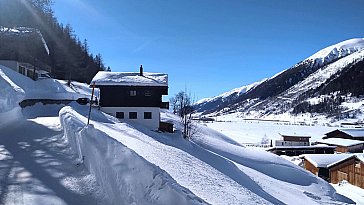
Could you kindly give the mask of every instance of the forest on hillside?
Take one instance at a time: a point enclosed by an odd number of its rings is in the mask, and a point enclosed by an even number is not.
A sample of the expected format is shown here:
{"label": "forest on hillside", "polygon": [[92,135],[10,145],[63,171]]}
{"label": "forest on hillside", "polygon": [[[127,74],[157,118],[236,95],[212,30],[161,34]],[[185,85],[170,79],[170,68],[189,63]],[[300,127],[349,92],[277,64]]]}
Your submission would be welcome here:
{"label": "forest on hillside", "polygon": [[[81,41],[76,35],[70,24],[64,25],[59,23],[52,9],[53,0],[0,0],[0,60],[16,60],[22,62],[30,63],[36,66],[50,71],[52,77],[60,79],[71,79],[76,81],[89,83],[94,75],[101,70],[110,70],[110,68],[105,68],[101,54],[94,55],[90,53],[86,39]],[[45,48],[42,41],[43,36],[49,51]]]}

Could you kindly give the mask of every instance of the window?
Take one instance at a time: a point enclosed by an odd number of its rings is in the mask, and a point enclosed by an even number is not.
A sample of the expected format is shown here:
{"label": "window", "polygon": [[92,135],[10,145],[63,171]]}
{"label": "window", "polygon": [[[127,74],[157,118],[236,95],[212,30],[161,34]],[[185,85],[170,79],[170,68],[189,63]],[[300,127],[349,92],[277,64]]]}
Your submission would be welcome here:
{"label": "window", "polygon": [[137,119],[137,112],[129,112],[129,119]]}
{"label": "window", "polygon": [[144,112],[144,119],[152,119],[152,112]]}
{"label": "window", "polygon": [[137,94],[138,93],[134,90],[131,90],[130,92],[130,96],[136,96]]}
{"label": "window", "polygon": [[151,96],[152,92],[151,94],[151,91],[147,90],[146,92],[145,90],[145,96]]}
{"label": "window", "polygon": [[24,75],[25,75],[25,68],[23,66],[19,66],[19,73],[20,73]]}
{"label": "window", "polygon": [[124,112],[116,112],[116,118],[123,119],[124,119]]}

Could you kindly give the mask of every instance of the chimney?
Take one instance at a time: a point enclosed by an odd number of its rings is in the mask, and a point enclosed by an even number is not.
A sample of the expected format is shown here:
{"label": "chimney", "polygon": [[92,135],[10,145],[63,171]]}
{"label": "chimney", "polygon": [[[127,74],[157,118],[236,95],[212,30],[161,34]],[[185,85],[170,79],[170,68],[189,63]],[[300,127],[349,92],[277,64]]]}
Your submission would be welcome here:
{"label": "chimney", "polygon": [[143,68],[141,64],[140,69],[140,76],[143,76]]}

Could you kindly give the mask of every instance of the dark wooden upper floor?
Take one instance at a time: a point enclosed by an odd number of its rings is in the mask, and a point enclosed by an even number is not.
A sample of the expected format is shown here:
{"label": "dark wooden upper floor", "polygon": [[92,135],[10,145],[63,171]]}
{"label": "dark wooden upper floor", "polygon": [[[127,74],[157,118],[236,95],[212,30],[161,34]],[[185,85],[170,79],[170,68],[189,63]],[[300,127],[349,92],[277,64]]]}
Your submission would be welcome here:
{"label": "dark wooden upper floor", "polygon": [[162,95],[168,95],[168,86],[99,86],[100,90],[100,106],[105,107],[157,107],[166,106],[162,101]]}

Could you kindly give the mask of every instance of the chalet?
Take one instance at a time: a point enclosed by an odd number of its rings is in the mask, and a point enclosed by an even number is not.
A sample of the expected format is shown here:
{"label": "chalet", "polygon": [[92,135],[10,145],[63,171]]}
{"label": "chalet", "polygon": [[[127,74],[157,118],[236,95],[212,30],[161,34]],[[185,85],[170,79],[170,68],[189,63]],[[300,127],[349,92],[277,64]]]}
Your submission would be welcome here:
{"label": "chalet", "polygon": [[291,134],[281,134],[280,132],[281,138],[281,140],[276,140],[275,142],[275,146],[271,148],[267,149],[267,151],[271,152],[278,155],[297,156],[304,154],[333,154],[335,150],[336,146],[322,145],[318,145],[312,146],[311,147],[309,139],[312,137],[306,135],[298,134],[295,133]]}
{"label": "chalet", "polygon": [[281,136],[281,140],[276,140],[275,142],[275,146],[309,146],[310,144],[309,139],[312,137],[303,135],[297,135],[296,133],[292,134],[283,134],[279,133]]}
{"label": "chalet", "polygon": [[49,72],[34,66],[28,63],[24,63],[16,61],[10,60],[0,60],[0,64],[13,70],[34,80],[36,80],[44,78],[50,78],[49,73]]}
{"label": "chalet", "polygon": [[335,138],[350,139],[355,140],[359,140],[364,141],[364,129],[339,129],[335,130],[325,134],[326,135],[322,138],[324,139]]}
{"label": "chalet", "polygon": [[313,146],[277,146],[270,148],[269,147],[266,151],[279,155],[294,156],[298,156],[304,154],[334,154],[336,146],[320,145],[315,145]]}
{"label": "chalet", "polygon": [[[96,74],[91,83],[95,83],[95,87],[100,89],[99,104],[101,110],[122,120],[140,123],[152,129],[158,130],[160,126],[160,108],[169,109],[169,102],[162,102],[162,96],[168,94],[168,74],[143,72],[143,67],[141,66],[139,72],[111,72],[101,71]],[[170,123],[163,123],[163,127],[169,126],[170,130]]]}
{"label": "chalet", "polygon": [[345,180],[354,185],[359,187],[364,188],[364,154],[306,154],[301,156],[304,160],[304,168],[314,174],[322,178],[331,183],[338,183],[343,180]]}
{"label": "chalet", "polygon": [[327,139],[323,139],[317,142],[317,143],[322,144],[324,144],[332,146],[336,146],[335,152],[345,153],[362,153],[364,148],[364,141],[355,140],[338,138],[329,138]]}

